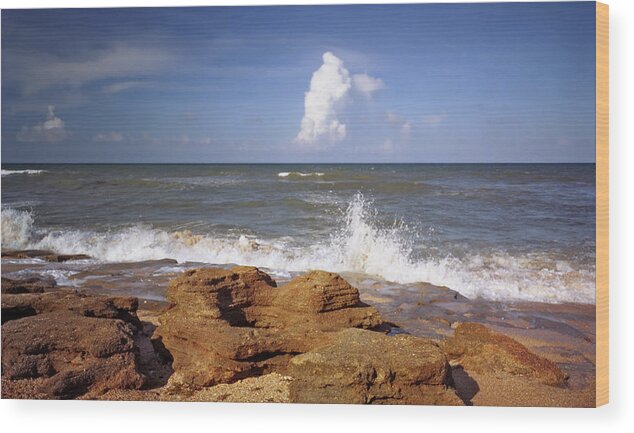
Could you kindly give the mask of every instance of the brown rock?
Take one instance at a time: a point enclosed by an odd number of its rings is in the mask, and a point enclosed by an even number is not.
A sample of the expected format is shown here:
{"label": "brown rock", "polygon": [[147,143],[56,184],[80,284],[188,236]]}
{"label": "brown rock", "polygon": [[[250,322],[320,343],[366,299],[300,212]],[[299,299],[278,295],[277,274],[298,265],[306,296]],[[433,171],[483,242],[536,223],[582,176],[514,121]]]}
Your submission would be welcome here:
{"label": "brown rock", "polygon": [[444,349],[452,364],[459,364],[466,370],[484,374],[488,373],[505,372],[510,374],[534,378],[547,385],[560,386],[565,385],[567,377],[554,363],[531,352],[523,345],[509,337],[492,331],[483,325],[475,323],[463,323],[457,326],[453,337],[444,342]]}
{"label": "brown rock", "polygon": [[43,259],[52,262],[64,262],[74,260],[86,260],[91,258],[90,256],[83,254],[51,254],[42,256]]}
{"label": "brown rock", "polygon": [[136,327],[139,323],[135,313],[138,306],[137,298],[125,297],[92,296],[69,289],[60,289],[53,292],[38,294],[32,293],[18,294],[4,294],[1,300],[3,324],[7,321],[42,313],[65,310],[89,317],[119,319],[127,322]]}
{"label": "brown rock", "polygon": [[56,281],[52,278],[33,277],[22,279],[13,279],[2,277],[1,280],[1,293],[4,294],[37,293],[42,293],[46,291],[50,291],[56,288]]}
{"label": "brown rock", "polygon": [[157,333],[173,359],[174,374],[169,383],[174,388],[200,389],[271,373],[288,376],[289,401],[325,403],[463,404],[451,387],[451,374],[447,359],[438,345],[430,340],[404,335],[390,337],[372,330],[383,324],[377,310],[361,302],[358,291],[338,275],[321,271],[313,271],[294,279],[284,286],[278,287],[268,275],[253,267],[236,267],[230,270],[202,269],[186,272],[171,282],[167,292],[168,297],[175,305],[160,316]]}
{"label": "brown rock", "polygon": [[138,389],[144,384],[144,376],[139,372],[137,356],[139,351],[136,342],[141,325],[136,315],[136,298],[119,298],[90,296],[63,289],[54,292],[39,294],[30,293],[17,295],[6,294],[2,296],[2,360],[3,398],[60,398],[91,397],[113,389]]}
{"label": "brown rock", "polygon": [[461,405],[462,401],[448,386],[451,382],[450,368],[445,356],[438,346],[432,341],[407,335],[388,336],[379,333],[357,329],[348,329],[338,333],[331,345],[295,357],[289,362],[288,373],[294,379],[290,386],[291,401],[307,403],[357,403]]}
{"label": "brown rock", "polygon": [[216,269],[200,269],[186,272],[171,282],[166,297],[176,305],[161,316],[158,334],[174,359],[173,366],[175,374],[172,380],[203,386],[226,383],[272,371],[283,371],[290,357],[329,343],[332,332],[351,327],[372,328],[382,323],[377,310],[359,302],[358,291],[335,274],[316,271],[292,281],[280,289],[269,276],[256,268],[238,266],[230,270]]}
{"label": "brown rock", "polygon": [[43,256],[55,254],[51,251],[45,250],[10,250],[4,249],[1,253],[2,258],[16,259],[39,258]]}
{"label": "brown rock", "polygon": [[246,267],[235,267],[231,270],[217,269],[200,269],[188,271],[171,281],[167,291],[167,299],[176,305],[187,305],[187,309],[193,314],[208,318],[215,319],[223,318],[230,319],[232,313],[253,304],[256,291],[265,291],[276,286],[274,281],[266,274],[256,268]]}
{"label": "brown rock", "polygon": [[37,258],[51,262],[63,262],[71,260],[78,260],[89,259],[90,256],[83,254],[59,254],[46,250],[3,250],[1,254],[3,258],[25,259],[30,258]]}
{"label": "brown rock", "polygon": [[275,304],[298,312],[320,313],[358,306],[360,302],[358,290],[353,287],[337,274],[320,271],[312,271],[294,279],[277,291]]}

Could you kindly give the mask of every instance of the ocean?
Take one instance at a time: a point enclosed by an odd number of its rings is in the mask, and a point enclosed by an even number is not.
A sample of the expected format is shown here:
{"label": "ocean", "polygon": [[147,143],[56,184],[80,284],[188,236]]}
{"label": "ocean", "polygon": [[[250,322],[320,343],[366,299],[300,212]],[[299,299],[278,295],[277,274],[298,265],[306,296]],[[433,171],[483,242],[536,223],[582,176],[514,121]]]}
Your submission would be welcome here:
{"label": "ocean", "polygon": [[2,247],[13,249],[49,249],[61,253],[85,253],[98,262],[126,262],[174,258],[182,269],[195,263],[256,265],[280,277],[311,269],[360,274],[375,281],[403,285],[425,282],[450,288],[467,297],[503,301],[574,302],[595,303],[595,164],[247,164],[154,164],[124,165],[2,164]]}

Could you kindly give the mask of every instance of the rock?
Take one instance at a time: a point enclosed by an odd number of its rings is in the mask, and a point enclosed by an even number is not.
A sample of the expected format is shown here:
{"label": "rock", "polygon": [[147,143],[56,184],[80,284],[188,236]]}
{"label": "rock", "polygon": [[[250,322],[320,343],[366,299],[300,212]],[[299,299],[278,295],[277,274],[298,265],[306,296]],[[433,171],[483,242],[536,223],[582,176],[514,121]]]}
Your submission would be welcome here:
{"label": "rock", "polygon": [[56,281],[52,278],[33,277],[22,279],[11,279],[3,277],[1,279],[1,293],[4,294],[37,293],[41,293],[52,290],[56,288]]}
{"label": "rock", "polygon": [[14,259],[41,258],[43,256],[55,254],[51,251],[45,250],[10,250],[4,249],[1,253],[1,258]]}
{"label": "rock", "polygon": [[166,294],[169,301],[177,305],[186,306],[191,314],[212,319],[231,319],[232,315],[240,316],[239,312],[244,308],[253,305],[257,294],[261,301],[270,295],[270,289],[276,287],[275,282],[266,274],[253,267],[245,267],[237,266],[230,270],[218,269],[200,269],[187,271],[171,281]]}
{"label": "rock", "polygon": [[278,290],[275,305],[288,308],[298,312],[305,312],[314,314],[354,307],[360,303],[358,290],[349,284],[337,274],[320,271],[312,271],[294,279]]}
{"label": "rock", "polygon": [[171,380],[203,387],[223,383],[230,383],[247,377],[270,372],[283,372],[291,357],[329,343],[333,332],[352,327],[371,328],[379,326],[382,322],[377,310],[360,302],[357,290],[335,274],[314,271],[279,288],[269,276],[256,268],[238,266],[229,270],[208,268],[188,271],[170,282],[166,297],[176,305],[161,316],[157,334],[174,359],[173,366],[175,373]]}
{"label": "rock", "polygon": [[348,329],[338,333],[332,344],[322,348],[292,358],[289,364],[288,373],[294,379],[290,386],[291,401],[306,403],[360,403],[461,405],[462,401],[449,386],[451,382],[450,367],[445,356],[439,347],[430,340],[406,335],[388,336],[375,332],[357,329]]}
{"label": "rock", "polygon": [[166,295],[175,305],[162,315],[157,332],[173,359],[174,374],[170,380],[171,389],[186,389],[198,398],[213,395],[218,384],[248,383],[249,378],[282,375],[289,390],[291,402],[347,403],[463,404],[451,387],[451,374],[447,359],[437,344],[429,340],[406,335],[391,337],[372,330],[384,325],[376,309],[361,302],[358,291],[338,275],[321,271],[313,271],[292,280],[281,288],[266,274],[254,267],[235,267],[230,270],[216,269],[201,269],[186,272],[171,282]]}
{"label": "rock", "polygon": [[79,260],[90,259],[90,256],[83,254],[59,254],[46,250],[3,250],[1,254],[2,258],[23,259],[36,258],[52,262],[63,262],[71,260]]}
{"label": "rock", "polygon": [[461,323],[456,327],[454,336],[445,341],[443,347],[450,361],[454,364],[461,365],[465,370],[483,374],[496,373],[502,371],[514,375],[523,376],[533,378],[547,385],[558,386],[565,386],[568,377],[554,363],[531,352],[523,345],[509,337],[492,331],[483,325],[475,323]]}
{"label": "rock", "polygon": [[141,326],[136,314],[137,302],[135,298],[117,298],[85,295],[69,290],[60,289],[54,292],[39,294],[30,293],[17,295],[6,294],[2,296],[2,364],[2,398],[75,398],[80,396],[89,398],[114,389],[139,389],[144,383],[144,376],[140,373],[137,357],[139,352],[136,341]]}
{"label": "rock", "polygon": [[52,254],[48,255],[42,256],[43,259],[50,262],[64,262],[74,260],[86,260],[91,258],[90,256],[83,254]]}
{"label": "rock", "polygon": [[117,388],[139,388],[143,383],[143,378],[136,370],[133,335],[134,331],[125,322],[118,320],[104,320],[86,317],[61,311],[56,311],[9,322],[2,327],[2,375],[9,379],[49,378],[42,386],[42,391],[52,396],[62,398],[73,398],[91,391],[98,393]]}
{"label": "rock", "polygon": [[140,324],[136,315],[138,304],[137,298],[125,297],[93,296],[81,293],[71,289],[60,289],[53,292],[38,294],[31,293],[21,294],[4,294],[1,299],[2,311],[2,323],[28,316],[54,311],[65,310],[79,314],[83,316],[123,320],[136,328]]}

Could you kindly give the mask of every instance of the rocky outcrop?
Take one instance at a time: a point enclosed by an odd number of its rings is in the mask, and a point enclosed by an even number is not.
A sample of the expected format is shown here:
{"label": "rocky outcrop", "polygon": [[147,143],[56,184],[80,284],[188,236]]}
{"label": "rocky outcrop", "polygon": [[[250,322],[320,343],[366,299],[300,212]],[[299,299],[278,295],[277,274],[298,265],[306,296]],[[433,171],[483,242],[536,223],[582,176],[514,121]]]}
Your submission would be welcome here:
{"label": "rocky outcrop", "polygon": [[42,293],[46,291],[50,291],[56,288],[56,281],[52,278],[33,277],[22,279],[13,279],[2,277],[1,280],[1,293],[4,294],[38,293]]}
{"label": "rocky outcrop", "polygon": [[174,307],[161,316],[158,334],[174,359],[173,366],[175,373],[172,380],[199,386],[209,386],[221,383],[228,383],[247,377],[274,371],[283,371],[291,357],[328,343],[332,332],[351,327],[372,328],[382,323],[377,310],[359,302],[358,292],[336,274],[316,271],[281,288],[266,274],[254,267],[235,267],[230,270],[218,269],[200,269],[187,272],[172,281],[167,292],[168,300],[174,303]]}
{"label": "rocky outcrop", "polygon": [[139,322],[135,312],[138,306],[137,298],[125,297],[92,296],[68,289],[60,289],[52,292],[15,294],[3,294],[1,301],[2,315],[2,323],[24,317],[56,311],[67,311],[87,317],[114,319],[122,320],[136,328]]}
{"label": "rocky outcrop", "polygon": [[267,274],[253,267],[235,267],[231,269],[200,269],[187,272],[172,281],[167,292],[168,299],[175,305],[161,316],[158,334],[173,357],[174,376],[169,380],[173,387],[187,386],[199,389],[272,373],[288,377],[290,401],[301,402],[336,403],[462,404],[454,391],[448,387],[451,383],[450,369],[446,357],[437,345],[429,340],[404,335],[391,337],[374,330],[384,325],[376,309],[360,302],[358,291],[338,275],[321,271],[313,271],[296,278],[280,288]]}
{"label": "rocky outcrop", "polygon": [[81,260],[90,259],[90,256],[83,254],[59,254],[52,251],[44,250],[3,250],[1,254],[2,258],[9,259],[23,259],[36,258],[52,262],[64,262],[72,260]]}
{"label": "rocky outcrop", "polygon": [[405,404],[462,405],[460,398],[447,386],[451,384],[451,370],[446,358],[441,349],[432,341],[407,335],[388,336],[374,332],[354,329],[338,332],[331,345],[292,358],[289,364],[288,373],[294,379],[290,386],[290,397],[292,401],[307,403],[360,403]]}
{"label": "rocky outcrop", "polygon": [[91,397],[113,389],[138,389],[144,384],[144,377],[139,371],[137,357],[138,349],[135,341],[141,325],[136,315],[137,302],[135,298],[119,298],[84,295],[65,288],[49,293],[3,294],[2,299],[2,394],[3,398],[62,398]]}
{"label": "rocky outcrop", "polygon": [[493,331],[481,324],[473,323],[462,323],[456,327],[454,336],[444,342],[443,347],[450,361],[454,364],[460,365],[466,370],[483,374],[503,372],[518,376],[533,378],[547,385],[562,386],[566,384],[567,376],[554,363],[531,352],[523,345],[509,337]]}

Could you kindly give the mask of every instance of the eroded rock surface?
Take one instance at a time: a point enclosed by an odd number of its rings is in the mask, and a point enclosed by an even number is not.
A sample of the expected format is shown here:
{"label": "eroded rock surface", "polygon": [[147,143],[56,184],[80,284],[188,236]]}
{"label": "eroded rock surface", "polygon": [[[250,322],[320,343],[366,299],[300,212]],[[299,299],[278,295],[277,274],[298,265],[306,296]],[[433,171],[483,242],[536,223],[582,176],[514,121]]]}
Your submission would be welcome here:
{"label": "eroded rock surface", "polygon": [[90,256],[83,254],[59,254],[52,251],[44,250],[2,250],[1,257],[9,259],[24,259],[35,258],[44,260],[50,262],[64,262],[72,260],[81,260],[90,259]]}
{"label": "eroded rock surface", "polygon": [[311,272],[299,281],[293,281],[283,288],[277,288],[275,283],[268,275],[253,267],[235,267],[230,270],[216,269],[201,269],[189,271],[172,281],[167,292],[167,298],[176,305],[161,316],[158,334],[173,357],[174,381],[203,386],[225,383],[273,371],[283,371],[291,357],[329,343],[332,331],[353,327],[372,328],[382,323],[377,310],[359,302],[358,292],[337,275],[319,271]]}
{"label": "eroded rock surface", "polygon": [[1,280],[1,293],[4,294],[38,293],[42,293],[46,291],[50,291],[56,288],[56,281],[52,278],[33,277],[21,279],[13,279],[2,277]]}
{"label": "eroded rock surface", "polygon": [[140,325],[135,313],[139,303],[136,297],[120,297],[92,296],[69,289],[60,289],[52,292],[15,294],[3,294],[1,299],[2,317],[3,324],[8,321],[44,313],[56,311],[67,311],[87,317],[114,319],[120,319],[135,327]]}
{"label": "eroded rock surface", "polygon": [[465,370],[469,370],[484,374],[503,372],[518,376],[533,378],[547,385],[558,386],[564,386],[568,377],[552,362],[529,351],[525,346],[509,337],[495,332],[481,324],[475,323],[462,323],[456,327],[454,336],[444,342],[443,347],[451,362],[462,366]]}
{"label": "eroded rock surface", "polygon": [[338,332],[331,345],[295,357],[289,362],[288,374],[294,379],[290,386],[291,401],[307,403],[360,403],[405,404],[460,405],[463,404],[453,390],[447,387],[451,384],[451,369],[444,354],[438,345],[429,340],[408,335],[387,336],[379,333],[357,329],[350,329]]}
{"label": "eroded rock surface", "polygon": [[[137,318],[138,299],[90,295],[55,286],[53,279],[2,280],[2,397],[7,398],[84,398],[219,401],[263,401],[328,403],[421,404],[478,404],[481,393],[486,404],[503,404],[506,397],[494,395],[506,383],[505,393],[525,389],[538,390],[544,395],[567,395],[570,385],[557,389],[545,385],[565,386],[567,377],[554,363],[535,354],[515,340],[475,323],[446,322],[447,333],[440,336],[384,335],[390,325],[383,321],[376,309],[360,301],[358,290],[336,274],[320,271],[309,272],[279,287],[270,276],[254,267],[235,267],[229,270],[209,268],[187,271],[171,281],[167,294],[169,302],[154,306],[146,303]],[[458,307],[465,302],[450,297],[429,304]],[[433,320],[425,314],[418,314],[418,320]]]}
{"label": "eroded rock surface", "polygon": [[193,386],[199,389],[270,373],[288,376],[290,401],[301,402],[339,403],[462,404],[450,386],[451,382],[450,367],[441,349],[430,340],[404,335],[391,337],[375,330],[384,324],[376,310],[360,301],[358,291],[337,274],[320,271],[313,271],[296,278],[279,288],[269,276],[254,267],[235,267],[230,270],[216,269],[200,269],[187,272],[171,282],[167,295],[175,306],[161,316],[158,332],[174,359],[173,366],[175,372],[169,382],[174,386]]}
{"label": "eroded rock surface", "polygon": [[65,288],[48,293],[3,294],[2,299],[2,364],[3,398],[74,398],[82,396],[92,397],[113,389],[139,389],[144,383],[144,376],[140,373],[137,359],[138,349],[135,341],[141,325],[136,315],[137,298],[118,298],[84,295]]}

